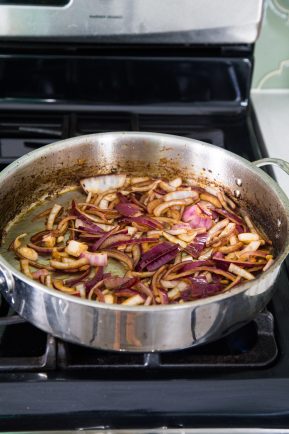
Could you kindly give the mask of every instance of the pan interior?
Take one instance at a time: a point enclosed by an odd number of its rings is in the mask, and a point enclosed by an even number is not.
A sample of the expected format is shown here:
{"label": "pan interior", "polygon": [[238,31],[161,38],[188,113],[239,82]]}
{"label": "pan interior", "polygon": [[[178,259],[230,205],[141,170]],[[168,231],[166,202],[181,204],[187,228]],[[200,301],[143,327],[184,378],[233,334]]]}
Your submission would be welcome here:
{"label": "pan interior", "polygon": [[[273,242],[276,254],[282,254],[288,246],[288,205],[278,195],[272,181],[267,182],[245,161],[228,152],[198,141],[168,135],[148,133],[107,133],[79,137],[47,146],[26,156],[14,163],[0,175],[0,230],[4,242],[0,252],[15,267],[15,259],[11,253],[7,253],[7,247],[15,235],[24,232],[34,233],[38,231],[37,223],[31,223],[32,215],[51,205],[50,199],[58,192],[73,185],[79,185],[79,180],[87,176],[109,173],[126,173],[139,176],[150,174],[150,176],[172,178],[178,176],[194,178],[206,185],[210,183],[223,186],[234,196],[238,192],[241,206],[245,208]],[[26,215],[25,211],[46,194],[47,201],[36,207]],[[57,197],[57,201],[69,201],[71,192]],[[19,214],[25,215],[13,225],[8,224]],[[6,227],[11,226],[6,237]],[[73,195],[82,193],[78,189]]]}
{"label": "pan interior", "polygon": [[[9,226],[10,226],[0,248],[0,254],[13,266],[17,269],[20,269],[19,260],[13,251],[8,248],[15,238],[21,234],[26,233],[27,235],[24,239],[24,244],[26,244],[32,235],[45,229],[45,217],[38,219],[34,219],[38,214],[43,212],[52,207],[56,203],[66,208],[68,208],[73,198],[77,201],[85,201],[86,196],[78,187],[72,187],[69,190],[58,194],[53,198],[48,199],[36,204],[25,213],[20,214]],[[110,259],[108,265],[105,270],[105,272],[115,275],[122,276],[125,274],[125,269],[120,262]],[[38,262],[49,265],[49,261],[43,256],[39,256]],[[66,273],[57,273],[57,278],[64,278],[68,276]]]}

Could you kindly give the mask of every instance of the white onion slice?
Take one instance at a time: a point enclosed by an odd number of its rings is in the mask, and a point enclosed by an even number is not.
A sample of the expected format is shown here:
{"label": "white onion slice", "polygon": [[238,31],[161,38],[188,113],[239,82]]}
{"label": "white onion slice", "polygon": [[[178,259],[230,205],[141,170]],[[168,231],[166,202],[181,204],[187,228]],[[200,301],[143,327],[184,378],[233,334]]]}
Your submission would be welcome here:
{"label": "white onion slice", "polygon": [[120,304],[124,305],[129,306],[134,306],[139,305],[144,303],[144,299],[138,294],[135,295],[127,299],[123,302]]}
{"label": "white onion slice", "polygon": [[231,263],[229,267],[228,271],[234,274],[244,278],[247,280],[254,280],[255,278],[255,276],[247,271],[240,267],[235,264]]}
{"label": "white onion slice", "polygon": [[81,298],[86,298],[86,292],[85,285],[82,283],[80,283],[76,285],[75,288],[80,294]]}
{"label": "white onion slice", "polygon": [[24,247],[20,247],[17,251],[21,254],[20,255],[25,258],[33,261],[37,261],[38,257],[38,253],[33,249],[29,247],[23,246]]}
{"label": "white onion slice", "polygon": [[176,190],[178,191],[171,192],[163,196],[164,201],[166,202],[174,200],[180,200],[184,199],[189,198],[197,199],[199,196],[197,192],[190,190]]}
{"label": "white onion slice", "polygon": [[170,300],[174,299],[175,297],[179,296],[180,292],[179,292],[178,288],[174,288],[172,289],[169,291],[168,291],[167,295]]}
{"label": "white onion slice", "polygon": [[104,295],[104,297],[105,303],[109,304],[113,304],[114,302],[114,298],[112,294],[108,294]]}
{"label": "white onion slice", "polygon": [[153,210],[153,214],[158,217],[168,208],[179,205],[187,205],[191,203],[192,202],[191,198],[186,198],[188,199],[178,200],[174,200],[167,202],[162,203],[154,208]]}
{"label": "white onion slice", "polygon": [[182,248],[186,248],[187,245],[186,242],[183,241],[174,236],[169,234],[165,232],[163,232],[163,236],[169,241],[175,244],[177,244],[181,246]]}
{"label": "white onion slice", "polygon": [[102,199],[99,204],[99,208],[103,209],[107,209],[109,204],[108,200],[104,199]]}
{"label": "white onion slice", "polygon": [[238,252],[236,252],[237,256],[241,256],[244,253],[250,251],[254,251],[258,250],[261,244],[261,242],[259,241],[252,241],[242,250]]}
{"label": "white onion slice", "polygon": [[169,182],[169,185],[175,188],[177,188],[181,186],[182,184],[182,178],[178,177],[179,178],[176,178],[173,180]]}
{"label": "white onion slice", "polygon": [[259,239],[259,235],[256,233],[240,233],[238,236],[239,241],[241,241],[245,243],[249,243],[253,241],[258,241]]}
{"label": "white onion slice", "polygon": [[179,283],[179,281],[175,280],[168,281],[166,280],[161,280],[160,282],[163,287],[167,289],[170,289],[176,287]]}
{"label": "white onion slice", "polygon": [[47,224],[47,228],[48,230],[52,230],[53,229],[53,225],[56,218],[58,214],[62,208],[63,207],[58,204],[54,204],[53,208],[52,208],[48,217]]}
{"label": "white onion slice", "polygon": [[262,271],[267,271],[271,266],[274,262],[275,261],[271,258],[264,267]]}
{"label": "white onion slice", "polygon": [[74,257],[78,257],[89,248],[88,247],[86,244],[73,240],[69,240],[68,244],[65,249],[66,253]]}
{"label": "white onion slice", "polygon": [[82,187],[86,193],[102,193],[109,190],[121,188],[125,184],[126,178],[126,174],[114,174],[112,175],[104,175],[93,177],[82,179],[80,182]]}
{"label": "white onion slice", "polygon": [[211,240],[215,234],[221,230],[229,224],[229,219],[225,219],[220,221],[213,226],[212,227],[208,232],[208,237],[206,243],[206,245],[209,245]]}

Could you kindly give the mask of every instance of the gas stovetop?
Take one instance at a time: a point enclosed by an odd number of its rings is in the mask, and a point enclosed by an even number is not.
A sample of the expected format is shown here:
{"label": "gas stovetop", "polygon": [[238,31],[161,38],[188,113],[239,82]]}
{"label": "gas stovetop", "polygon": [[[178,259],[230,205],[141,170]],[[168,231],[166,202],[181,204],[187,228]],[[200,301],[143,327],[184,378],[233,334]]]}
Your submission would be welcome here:
{"label": "gas stovetop", "polygon": [[[272,301],[252,322],[217,342],[199,347],[175,352],[134,354],[99,351],[64,342],[37,329],[13,314],[2,298],[0,306],[0,430],[51,429],[104,427],[121,428],[249,426],[286,427],[289,423],[289,275],[283,265],[276,287],[276,291]],[[27,152],[57,140],[88,133],[108,131],[153,131],[180,135],[211,143],[234,152],[252,161],[266,155],[249,99],[250,82],[252,71],[252,47],[244,46],[195,49],[163,50],[159,47],[154,50],[130,49],[99,51],[80,47],[72,52],[67,48],[48,47],[40,51],[38,46],[11,49],[0,45],[0,168]]]}

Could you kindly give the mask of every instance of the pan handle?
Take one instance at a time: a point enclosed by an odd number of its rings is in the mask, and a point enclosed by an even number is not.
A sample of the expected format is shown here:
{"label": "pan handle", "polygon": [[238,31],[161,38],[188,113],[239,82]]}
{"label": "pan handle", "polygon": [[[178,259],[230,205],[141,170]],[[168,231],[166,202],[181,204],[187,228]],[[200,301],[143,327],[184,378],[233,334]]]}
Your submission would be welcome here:
{"label": "pan handle", "polygon": [[261,167],[267,165],[271,165],[276,166],[280,168],[289,175],[289,163],[284,160],[276,158],[264,158],[253,162],[253,164],[257,166],[257,167]]}
{"label": "pan handle", "polygon": [[15,287],[15,282],[12,273],[4,266],[0,263],[0,291],[10,296],[12,295]]}

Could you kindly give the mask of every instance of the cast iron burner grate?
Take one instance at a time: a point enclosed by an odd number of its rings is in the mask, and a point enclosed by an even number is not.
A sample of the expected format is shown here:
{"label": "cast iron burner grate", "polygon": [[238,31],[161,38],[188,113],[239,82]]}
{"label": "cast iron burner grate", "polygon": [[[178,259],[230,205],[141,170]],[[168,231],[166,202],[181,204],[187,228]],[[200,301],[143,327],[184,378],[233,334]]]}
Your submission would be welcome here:
{"label": "cast iron burner grate", "polygon": [[221,127],[212,125],[207,125],[203,118],[201,122],[196,120],[191,116],[187,116],[169,115],[165,116],[139,115],[135,113],[69,113],[54,115],[55,114],[23,113],[0,113],[0,170],[21,156],[36,149],[53,142],[75,136],[96,133],[115,131],[145,131],[174,134],[202,141],[224,148],[225,146],[224,133]]}
{"label": "cast iron burner grate", "polygon": [[152,372],[156,371],[162,373],[173,371],[175,375],[179,373],[187,373],[197,370],[223,369],[258,368],[267,366],[275,360],[278,352],[274,334],[274,322],[272,314],[268,311],[261,312],[253,321],[238,330],[216,342],[196,348],[162,353],[122,353],[92,349],[64,342],[44,333],[30,324],[21,320],[17,315],[13,316],[7,311],[7,304],[3,301],[0,310],[0,371],[53,371],[57,370],[66,371],[78,370],[99,373],[106,372],[110,374],[124,370],[129,373]]}

